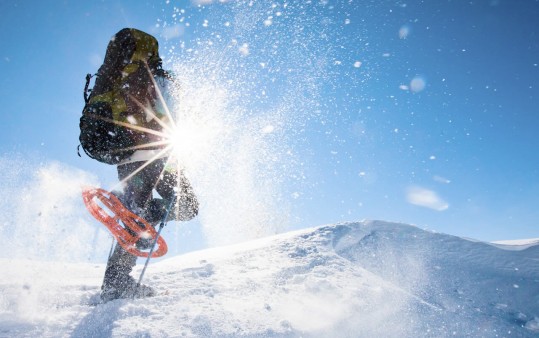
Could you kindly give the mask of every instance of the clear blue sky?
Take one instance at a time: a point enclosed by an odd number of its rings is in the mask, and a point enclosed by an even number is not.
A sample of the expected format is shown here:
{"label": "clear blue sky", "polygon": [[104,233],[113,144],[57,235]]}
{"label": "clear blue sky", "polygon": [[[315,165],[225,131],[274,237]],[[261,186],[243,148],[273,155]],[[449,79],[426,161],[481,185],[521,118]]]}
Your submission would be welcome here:
{"label": "clear blue sky", "polygon": [[[104,183],[115,181],[115,169],[77,156],[78,121],[83,103],[82,90],[86,73],[97,72],[110,37],[123,27],[133,27],[153,33],[160,41],[166,67],[189,65],[200,83],[221,81],[239,111],[233,115],[242,118],[242,128],[270,125],[262,131],[276,136],[262,146],[269,153],[260,168],[249,174],[274,175],[277,186],[273,200],[265,198],[273,214],[287,211],[287,229],[368,218],[409,223],[441,232],[485,240],[495,240],[539,237],[539,158],[537,154],[539,122],[539,2],[534,0],[436,1],[299,1],[206,3],[202,6],[188,1],[1,1],[0,31],[0,106],[3,126],[0,136],[0,155],[20,154],[39,161],[57,161],[97,174]],[[220,196],[225,201],[226,191],[202,191],[201,196]],[[194,181],[204,182],[205,174],[199,167]],[[259,118],[256,123],[245,123],[245,119]],[[220,69],[217,77],[211,77],[216,68]]]}

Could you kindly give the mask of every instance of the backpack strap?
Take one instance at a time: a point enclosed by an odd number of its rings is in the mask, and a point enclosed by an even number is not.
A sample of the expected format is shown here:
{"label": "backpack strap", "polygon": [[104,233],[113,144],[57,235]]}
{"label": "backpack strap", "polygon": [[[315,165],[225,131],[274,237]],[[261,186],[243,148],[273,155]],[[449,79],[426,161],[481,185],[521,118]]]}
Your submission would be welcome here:
{"label": "backpack strap", "polygon": [[[85,103],[86,105],[89,101],[88,93],[90,92],[89,87],[90,81],[93,76],[93,75],[88,73],[86,76],[86,80],[84,89],[83,94]],[[81,157],[80,150],[81,145],[80,143],[77,147],[77,154],[80,158]],[[88,155],[88,153],[83,147],[84,152]]]}
{"label": "backpack strap", "polygon": [[88,103],[89,101],[88,93],[91,92],[91,89],[89,89],[89,86],[91,79],[95,74],[93,75],[88,73],[86,76],[86,81],[83,94],[84,94],[84,97],[85,103]]}
{"label": "backpack strap", "polygon": [[121,165],[129,163],[138,162],[150,162],[157,159],[166,158],[170,156],[170,151],[165,151],[162,149],[139,149],[129,156],[120,161],[117,165]]}

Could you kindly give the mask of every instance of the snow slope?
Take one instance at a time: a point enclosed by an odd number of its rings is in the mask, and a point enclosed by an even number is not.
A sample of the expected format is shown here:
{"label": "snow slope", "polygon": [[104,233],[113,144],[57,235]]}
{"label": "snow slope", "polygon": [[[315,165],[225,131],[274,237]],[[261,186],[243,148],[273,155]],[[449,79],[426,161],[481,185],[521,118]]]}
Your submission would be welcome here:
{"label": "snow slope", "polygon": [[493,245],[425,231],[408,225],[374,221],[359,222],[325,226],[283,234],[237,245],[201,251],[175,257],[149,265],[144,282],[160,290],[161,296],[140,300],[118,300],[96,306],[104,266],[93,264],[70,264],[2,259],[4,272],[0,277],[0,337],[11,337],[334,337],[539,337],[539,245],[528,245],[524,248]]}

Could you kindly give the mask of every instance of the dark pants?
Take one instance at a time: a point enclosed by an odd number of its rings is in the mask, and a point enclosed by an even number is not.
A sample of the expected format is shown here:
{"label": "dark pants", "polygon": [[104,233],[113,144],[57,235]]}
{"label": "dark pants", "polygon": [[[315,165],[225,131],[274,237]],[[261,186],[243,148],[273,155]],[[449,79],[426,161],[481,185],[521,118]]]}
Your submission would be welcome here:
{"label": "dark pants", "polygon": [[[173,209],[168,219],[187,221],[196,216],[198,212],[198,203],[189,183],[182,173],[174,173],[164,170],[166,161],[163,159],[154,161],[137,172],[146,162],[137,162],[118,165],[118,174],[120,181],[124,182],[124,192],[120,199],[125,206],[133,212],[146,220],[155,227],[164,218],[167,208],[174,196],[175,190],[177,198]],[[108,261],[103,283],[102,290],[111,287],[122,290],[131,286],[135,280],[129,275],[136,263],[137,257],[125,251],[120,245],[116,245],[115,249]],[[154,189],[162,198],[153,198]]]}

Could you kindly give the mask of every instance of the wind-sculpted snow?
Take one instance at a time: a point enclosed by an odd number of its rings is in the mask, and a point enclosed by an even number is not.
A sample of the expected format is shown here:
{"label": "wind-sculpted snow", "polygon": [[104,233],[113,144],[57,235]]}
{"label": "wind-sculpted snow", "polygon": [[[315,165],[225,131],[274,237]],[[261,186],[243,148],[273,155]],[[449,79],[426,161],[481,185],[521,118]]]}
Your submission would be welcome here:
{"label": "wind-sculpted snow", "polygon": [[[425,322],[426,328],[440,333],[457,332],[457,337],[464,332],[470,336],[534,336],[529,330],[537,330],[539,310],[539,244],[523,250],[508,246],[506,251],[487,243],[477,242],[443,234],[430,233],[411,226],[380,222],[370,222],[360,226],[354,224],[337,226],[333,244],[338,254],[419,297],[439,310],[427,314],[433,320]],[[439,327],[428,327],[434,322]]]}
{"label": "wind-sculpted snow", "polygon": [[3,260],[6,271],[0,278],[0,336],[13,337],[43,336],[48,337],[301,337],[532,337],[539,334],[539,245],[531,246],[523,250],[505,250],[493,245],[425,231],[412,226],[378,221],[323,226],[261,239],[237,245],[190,253],[151,264],[146,274],[146,283],[156,288],[161,294],[157,297],[140,300],[119,300],[96,305],[104,266]]}

